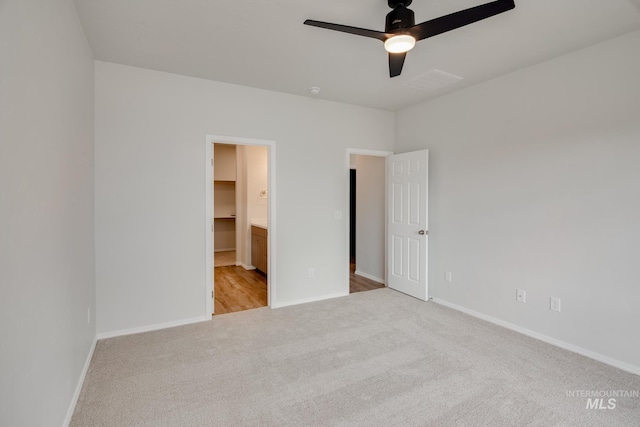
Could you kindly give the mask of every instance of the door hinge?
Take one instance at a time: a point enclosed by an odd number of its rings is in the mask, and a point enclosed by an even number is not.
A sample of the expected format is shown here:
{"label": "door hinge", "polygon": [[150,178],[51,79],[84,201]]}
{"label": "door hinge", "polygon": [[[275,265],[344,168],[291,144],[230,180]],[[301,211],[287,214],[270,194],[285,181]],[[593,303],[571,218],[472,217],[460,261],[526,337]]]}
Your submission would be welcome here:
{"label": "door hinge", "polygon": [[214,160],[212,157],[211,162],[211,166],[214,166]]}

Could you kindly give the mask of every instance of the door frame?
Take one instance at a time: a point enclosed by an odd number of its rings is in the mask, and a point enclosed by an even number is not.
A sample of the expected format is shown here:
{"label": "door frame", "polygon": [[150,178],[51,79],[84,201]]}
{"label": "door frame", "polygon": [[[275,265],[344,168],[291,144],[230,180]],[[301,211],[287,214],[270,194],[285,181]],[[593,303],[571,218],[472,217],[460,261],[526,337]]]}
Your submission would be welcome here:
{"label": "door frame", "polygon": [[[345,287],[346,291],[346,295],[350,295],[350,260],[348,254],[350,253],[349,248],[349,238],[350,226],[349,222],[350,214],[350,205],[349,201],[350,193],[350,184],[351,154],[385,158],[396,153],[391,151],[387,151],[363,149],[347,148],[346,151],[346,160],[345,164],[346,168],[346,204],[345,202],[346,210],[345,220],[346,226],[345,232],[346,262],[346,282]],[[386,284],[388,281],[388,274],[386,266],[388,253],[387,230],[387,212],[386,205],[387,191],[386,160],[385,163],[385,185],[383,190],[384,192],[385,208],[384,219],[385,235],[384,239],[385,261],[385,275],[384,279]]]}
{"label": "door frame", "polygon": [[212,316],[214,309],[213,299],[214,285],[214,250],[212,229],[213,225],[213,193],[214,189],[213,180],[213,143],[237,145],[258,146],[266,146],[268,151],[268,180],[267,184],[268,198],[268,216],[267,220],[268,238],[268,266],[267,287],[268,307],[277,306],[276,281],[276,192],[276,141],[250,138],[215,135],[206,135],[205,158],[205,205],[205,255],[206,259],[205,288],[205,315]]}

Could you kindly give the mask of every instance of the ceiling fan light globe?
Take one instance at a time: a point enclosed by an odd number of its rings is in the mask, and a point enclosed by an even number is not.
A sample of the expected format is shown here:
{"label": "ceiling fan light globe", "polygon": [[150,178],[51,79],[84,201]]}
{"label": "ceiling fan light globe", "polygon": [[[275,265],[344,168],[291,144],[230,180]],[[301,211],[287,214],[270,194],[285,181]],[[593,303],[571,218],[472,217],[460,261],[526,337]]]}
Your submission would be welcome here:
{"label": "ceiling fan light globe", "polygon": [[407,52],[415,46],[416,42],[415,38],[409,35],[401,34],[402,35],[397,35],[387,39],[384,43],[385,50],[390,53],[402,53]]}

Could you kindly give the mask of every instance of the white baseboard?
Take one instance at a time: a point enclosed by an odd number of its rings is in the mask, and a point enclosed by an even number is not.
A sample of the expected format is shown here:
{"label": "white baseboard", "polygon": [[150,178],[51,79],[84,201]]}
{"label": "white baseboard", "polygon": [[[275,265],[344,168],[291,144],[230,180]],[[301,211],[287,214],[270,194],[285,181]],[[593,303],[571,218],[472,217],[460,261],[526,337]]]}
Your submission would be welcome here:
{"label": "white baseboard", "polygon": [[516,325],[452,303],[436,298],[430,298],[433,302],[464,313],[525,335],[555,346],[581,355],[631,373],[636,375],[640,375],[640,367],[629,364],[575,345],[527,329]]}
{"label": "white baseboard", "polygon": [[210,316],[203,316],[199,317],[170,322],[145,326],[117,331],[104,332],[97,334],[97,340],[103,339],[135,334],[140,333],[163,329],[206,321],[212,320]]}
{"label": "white baseboard", "polygon": [[356,269],[354,273],[356,275],[363,277],[381,284],[386,285],[385,280],[365,273]]}
{"label": "white baseboard", "polygon": [[272,303],[271,308],[279,308],[296,305],[303,304],[320,301],[330,299],[347,296],[350,294],[347,292],[341,292],[339,293],[326,295],[318,297],[289,301],[281,303]]}
{"label": "white baseboard", "polygon": [[244,268],[246,270],[255,270],[256,268],[255,266],[251,265],[247,265],[241,262],[236,262],[236,266],[240,266]]}
{"label": "white baseboard", "polygon": [[77,383],[76,388],[69,406],[63,425],[65,427],[69,426],[72,417],[84,383],[85,378],[89,368],[92,357],[94,353],[97,342],[97,336],[94,337],[92,344],[87,355],[83,369]]}

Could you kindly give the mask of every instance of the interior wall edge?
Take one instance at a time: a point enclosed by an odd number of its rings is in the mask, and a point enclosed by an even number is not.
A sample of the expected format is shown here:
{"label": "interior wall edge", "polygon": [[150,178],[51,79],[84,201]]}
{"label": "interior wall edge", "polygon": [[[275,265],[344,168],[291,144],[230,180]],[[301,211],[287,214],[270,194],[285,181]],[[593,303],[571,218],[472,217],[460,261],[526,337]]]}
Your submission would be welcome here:
{"label": "interior wall edge", "polygon": [[349,292],[341,292],[337,293],[308,298],[288,301],[279,302],[276,304],[272,304],[271,308],[275,309],[280,308],[297,305],[320,301],[348,296],[349,296]]}
{"label": "interior wall edge", "polygon": [[640,366],[636,366],[610,357],[575,345],[525,328],[487,315],[447,301],[439,298],[431,297],[430,301],[488,322],[544,342],[559,348],[573,352],[608,365],[636,375],[640,376]]}
{"label": "interior wall edge", "polygon": [[92,344],[87,355],[83,369],[77,382],[76,388],[72,397],[66,416],[64,421],[63,426],[67,426],[69,425],[74,412],[89,368],[96,346],[98,340],[97,335],[95,335]]}
{"label": "interior wall edge", "polygon": [[211,316],[203,316],[199,317],[191,318],[156,324],[152,324],[133,328],[111,331],[102,332],[97,334],[97,339],[99,340],[122,336],[130,335],[164,329],[192,324],[211,320]]}

